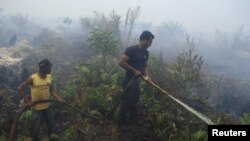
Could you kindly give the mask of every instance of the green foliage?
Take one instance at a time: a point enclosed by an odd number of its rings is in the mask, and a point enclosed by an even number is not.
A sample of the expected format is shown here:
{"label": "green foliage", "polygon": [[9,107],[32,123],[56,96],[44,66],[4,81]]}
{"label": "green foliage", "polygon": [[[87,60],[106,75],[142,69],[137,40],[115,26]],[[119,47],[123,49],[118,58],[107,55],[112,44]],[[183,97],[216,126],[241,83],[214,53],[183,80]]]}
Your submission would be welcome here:
{"label": "green foliage", "polygon": [[[17,140],[15,141],[32,141],[32,139],[24,134],[22,131],[20,135],[20,132],[17,136]],[[8,134],[3,131],[2,130],[2,134],[0,134],[0,141],[8,141]]]}
{"label": "green foliage", "polygon": [[170,77],[168,75],[170,74],[167,71],[168,66],[163,60],[163,54],[159,53],[161,54],[153,54],[151,55],[148,63],[149,69],[149,73],[153,81],[160,85],[162,87],[166,87],[168,82],[169,81],[165,81]]}
{"label": "green foliage", "polygon": [[58,141],[59,140],[59,136],[57,134],[53,133],[50,135],[50,140],[53,141]]}
{"label": "green foliage", "polygon": [[[85,64],[78,67],[78,75],[70,82],[67,85],[61,93],[63,98],[71,101],[75,106],[88,113],[92,115],[97,117],[101,117],[108,113],[113,107],[117,101],[118,98],[122,92],[121,88],[119,84],[123,75],[123,73],[118,65],[111,62],[107,63],[108,70],[106,70],[99,64],[103,64],[96,58],[92,58],[89,64]],[[72,111],[70,110],[67,112],[72,113]],[[81,120],[80,118],[76,120]]]}
{"label": "green foliage", "polygon": [[102,117],[102,115],[99,111],[95,110],[93,110],[89,112],[91,113],[90,114],[93,116],[98,117]]}
{"label": "green foliage", "polygon": [[[63,98],[70,101],[73,105],[82,111],[84,111],[89,114],[96,117],[102,117],[108,113],[114,106],[118,98],[122,92],[121,88],[119,84],[123,75],[120,67],[115,63],[109,62],[107,65],[108,70],[104,69],[101,64],[98,58],[92,58],[89,62],[89,64],[84,64],[78,67],[78,73],[66,86],[61,93]],[[76,116],[67,116],[68,120],[67,126],[74,125],[74,127],[68,127],[65,133],[65,139],[70,141],[71,140],[79,140],[79,138],[88,140],[88,136],[92,136],[89,132],[90,129],[95,128],[90,121],[75,113],[69,108],[67,112],[63,114],[68,114],[70,113]]]}
{"label": "green foliage", "polygon": [[205,131],[200,130],[196,132],[192,135],[192,141],[207,141],[208,139],[207,132]]}
{"label": "green foliage", "polygon": [[103,64],[103,67],[106,68],[106,66],[107,62],[112,60],[117,54],[119,50],[118,47],[118,41],[113,38],[112,32],[108,32],[97,29],[91,33],[91,37],[87,40],[91,43],[90,44],[96,51],[97,56],[100,56],[100,60]]}
{"label": "green foliage", "polygon": [[84,66],[81,66],[80,68],[80,72],[84,75],[89,75],[90,71],[88,67]]}
{"label": "green foliage", "polygon": [[26,120],[28,123],[32,118],[32,111],[30,110],[28,110],[24,112],[20,118],[20,120]]}
{"label": "green foliage", "polygon": [[68,128],[65,132],[66,132],[65,138],[68,140],[66,141],[74,141],[78,140],[77,135],[77,134],[76,130],[72,127]]}
{"label": "green foliage", "polygon": [[231,114],[227,113],[219,113],[221,114],[217,114],[214,118],[213,121],[217,124],[236,124],[237,123],[233,116]]}
{"label": "green foliage", "polygon": [[3,135],[0,136],[0,141],[8,141],[7,137]]}
{"label": "green foliage", "polygon": [[163,139],[167,139],[168,134],[166,134],[167,132],[166,128],[164,129],[156,128],[155,131],[156,135],[160,138]]}
{"label": "green foliage", "polygon": [[105,100],[105,95],[102,95],[104,94],[100,92],[105,92],[104,88],[103,91],[102,91],[98,89],[87,89],[89,90],[85,90],[85,92],[84,96],[81,97],[81,102],[83,107],[89,111],[92,111],[93,109],[97,109],[104,106]]}
{"label": "green foliage", "polygon": [[[200,126],[203,125],[201,121],[197,121],[196,117],[186,111],[178,107],[179,105],[174,102],[166,95],[157,90],[143,82],[142,89],[141,102],[146,110],[147,111],[146,118],[148,121],[154,125],[155,133],[161,140],[168,141],[180,141],[185,140],[189,141],[196,140],[206,140],[206,136],[204,136],[204,131],[206,126]],[[153,81],[161,87],[176,97],[175,93],[181,94],[185,99],[186,95],[194,85],[200,78],[201,69],[203,62],[201,57],[197,54],[195,54],[193,41],[190,41],[188,38],[183,51],[177,58],[174,63],[168,64],[163,61],[163,54],[154,54],[150,56],[150,59],[148,64],[149,68],[149,73],[151,76]],[[197,124],[198,128],[193,127]]]}
{"label": "green foliage", "polygon": [[8,141],[7,135],[3,130],[2,133],[0,135],[0,141]]}
{"label": "green foliage", "polygon": [[32,141],[32,139],[31,138],[24,135],[20,135],[17,137],[17,141]]}
{"label": "green foliage", "polygon": [[20,134],[20,139],[18,136],[18,139],[25,140],[27,137],[23,135],[27,135],[29,133],[29,129],[31,125],[30,123],[32,122],[32,110],[28,110],[24,112],[19,119],[19,124],[18,126],[19,130],[22,129],[20,132],[23,134]]}
{"label": "green foliage", "polygon": [[243,124],[250,124],[250,114],[248,113],[243,113],[243,115],[240,119],[240,123]]}
{"label": "green foliage", "polygon": [[75,79],[67,83],[64,89],[61,93],[62,93],[61,96],[68,101],[72,101],[74,99],[73,94],[76,94],[78,89],[78,86],[82,84],[79,84],[79,80]]}

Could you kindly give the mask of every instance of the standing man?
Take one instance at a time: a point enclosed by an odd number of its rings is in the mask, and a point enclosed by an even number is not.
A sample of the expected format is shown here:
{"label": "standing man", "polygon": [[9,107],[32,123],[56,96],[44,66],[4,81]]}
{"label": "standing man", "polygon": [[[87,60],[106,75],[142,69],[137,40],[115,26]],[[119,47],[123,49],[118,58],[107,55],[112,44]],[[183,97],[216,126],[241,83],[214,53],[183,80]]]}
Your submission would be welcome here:
{"label": "standing man", "polygon": [[147,62],[149,55],[147,48],[151,46],[154,36],[151,32],[147,31],[143,31],[140,36],[140,39],[139,44],[126,48],[125,52],[121,56],[118,64],[126,70],[125,77],[125,79],[122,85],[123,89],[123,99],[122,97],[120,108],[118,120],[120,126],[123,126],[125,122],[128,113],[130,116],[130,118],[135,119],[137,115],[136,106],[139,101],[140,93],[140,81],[139,77],[143,75],[144,76],[148,78],[147,67]]}
{"label": "standing man", "polygon": [[[43,59],[42,61],[38,63],[39,68],[39,72],[32,75],[25,81],[21,84],[18,87],[18,91],[21,98],[23,98],[26,105],[31,105],[32,103],[33,102],[41,100],[45,100],[50,99],[50,94],[56,98],[60,103],[64,103],[63,102],[62,98],[58,96],[52,84],[51,69],[52,65],[48,59]],[[33,139],[33,141],[38,141],[39,131],[39,129],[41,125],[42,119],[46,122],[48,129],[48,133],[50,141],[51,140],[55,134],[51,134],[55,132],[54,127],[54,119],[49,107],[49,102],[45,103],[43,103],[35,105],[32,107],[32,118],[34,123],[32,123],[31,132]],[[30,86],[31,90],[31,100],[27,97],[25,96],[24,92],[26,87],[27,87]]]}

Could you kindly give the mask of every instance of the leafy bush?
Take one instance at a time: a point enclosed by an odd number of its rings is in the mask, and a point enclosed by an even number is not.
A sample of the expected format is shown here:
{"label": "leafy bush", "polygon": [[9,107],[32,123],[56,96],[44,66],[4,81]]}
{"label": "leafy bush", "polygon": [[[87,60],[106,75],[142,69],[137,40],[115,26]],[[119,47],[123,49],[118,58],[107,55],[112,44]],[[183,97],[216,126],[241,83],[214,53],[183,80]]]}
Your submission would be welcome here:
{"label": "leafy bush", "polygon": [[248,113],[243,113],[243,115],[240,119],[240,123],[243,124],[250,124],[250,114]]}

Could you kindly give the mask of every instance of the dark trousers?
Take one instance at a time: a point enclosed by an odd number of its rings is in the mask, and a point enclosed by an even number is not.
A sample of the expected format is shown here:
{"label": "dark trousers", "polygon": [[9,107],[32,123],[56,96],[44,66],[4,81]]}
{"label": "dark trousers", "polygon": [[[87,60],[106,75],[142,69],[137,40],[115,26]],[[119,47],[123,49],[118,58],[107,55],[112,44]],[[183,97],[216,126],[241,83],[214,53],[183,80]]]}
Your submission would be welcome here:
{"label": "dark trousers", "polygon": [[139,101],[140,95],[140,80],[139,78],[127,77],[124,82],[122,86],[123,88],[123,96],[121,100],[120,107],[120,109],[118,119],[120,121],[117,121],[121,124],[125,123],[127,117],[130,116],[130,118],[134,118],[137,116],[137,112],[136,107]]}
{"label": "dark trousers", "polygon": [[32,121],[31,134],[33,138],[33,141],[38,141],[39,139],[39,134],[40,128],[45,121],[46,125],[47,123],[48,131],[49,138],[51,134],[55,131],[54,128],[54,118],[50,109],[51,108],[46,108],[48,109],[40,110],[32,110]]}

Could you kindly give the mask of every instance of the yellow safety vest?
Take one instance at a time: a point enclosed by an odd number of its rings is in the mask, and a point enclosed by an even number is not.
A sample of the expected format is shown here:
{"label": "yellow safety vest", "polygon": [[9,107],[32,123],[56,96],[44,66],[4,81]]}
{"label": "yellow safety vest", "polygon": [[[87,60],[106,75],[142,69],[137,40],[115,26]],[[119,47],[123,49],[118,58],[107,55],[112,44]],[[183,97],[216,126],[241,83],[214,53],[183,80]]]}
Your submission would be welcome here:
{"label": "yellow safety vest", "polygon": [[[47,74],[45,79],[43,79],[38,75],[40,74],[36,73],[31,76],[33,83],[33,85],[31,87],[31,100],[32,102],[40,100],[45,100],[49,99],[50,95],[50,90],[51,82],[52,78],[51,80],[51,75],[49,74]],[[49,101],[48,103],[44,103],[38,104],[34,106],[33,107],[34,110],[40,110],[47,109],[49,106]]]}

